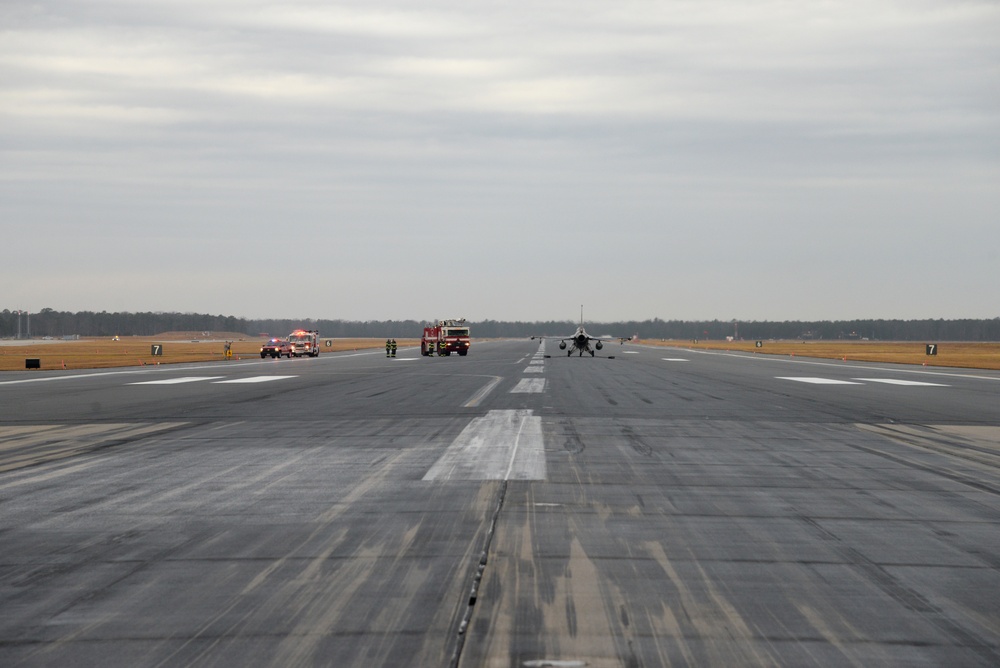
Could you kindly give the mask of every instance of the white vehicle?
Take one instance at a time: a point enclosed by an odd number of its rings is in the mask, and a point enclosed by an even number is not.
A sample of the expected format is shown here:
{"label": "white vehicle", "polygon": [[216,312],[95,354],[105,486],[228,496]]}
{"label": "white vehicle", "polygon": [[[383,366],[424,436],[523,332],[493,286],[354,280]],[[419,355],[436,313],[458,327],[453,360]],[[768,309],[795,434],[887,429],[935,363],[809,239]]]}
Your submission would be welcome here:
{"label": "white vehicle", "polygon": [[291,354],[297,357],[305,355],[312,357],[316,357],[319,355],[318,330],[303,330],[299,329],[292,332],[288,337],[291,348]]}

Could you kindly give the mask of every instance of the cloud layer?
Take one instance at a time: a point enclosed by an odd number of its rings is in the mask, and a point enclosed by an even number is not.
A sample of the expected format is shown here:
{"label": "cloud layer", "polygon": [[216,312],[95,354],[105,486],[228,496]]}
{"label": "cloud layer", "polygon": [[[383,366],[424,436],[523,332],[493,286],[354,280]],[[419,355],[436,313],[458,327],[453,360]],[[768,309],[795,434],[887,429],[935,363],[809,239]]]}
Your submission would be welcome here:
{"label": "cloud layer", "polygon": [[992,2],[677,2],[431,3],[209,2],[5,2],[0,43],[0,220],[19,249],[0,268],[9,308],[199,311],[252,317],[545,319],[571,317],[582,301],[594,318],[708,318],[993,317],[999,315],[993,295],[1000,237],[999,6]]}

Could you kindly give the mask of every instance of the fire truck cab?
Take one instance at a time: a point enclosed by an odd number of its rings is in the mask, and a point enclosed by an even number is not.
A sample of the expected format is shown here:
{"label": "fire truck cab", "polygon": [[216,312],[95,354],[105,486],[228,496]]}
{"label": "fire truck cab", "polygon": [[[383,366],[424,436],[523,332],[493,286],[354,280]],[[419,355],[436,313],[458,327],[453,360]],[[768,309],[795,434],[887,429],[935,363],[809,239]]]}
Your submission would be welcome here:
{"label": "fire truck cab", "polygon": [[454,352],[461,356],[467,355],[471,345],[469,328],[466,323],[465,319],[449,319],[447,320],[439,320],[435,326],[425,327],[421,343],[421,354],[426,357],[435,354],[441,356],[446,356]]}
{"label": "fire truck cab", "polygon": [[289,334],[288,338],[291,348],[291,354],[297,357],[304,355],[315,357],[319,356],[318,330],[306,330],[298,329]]}

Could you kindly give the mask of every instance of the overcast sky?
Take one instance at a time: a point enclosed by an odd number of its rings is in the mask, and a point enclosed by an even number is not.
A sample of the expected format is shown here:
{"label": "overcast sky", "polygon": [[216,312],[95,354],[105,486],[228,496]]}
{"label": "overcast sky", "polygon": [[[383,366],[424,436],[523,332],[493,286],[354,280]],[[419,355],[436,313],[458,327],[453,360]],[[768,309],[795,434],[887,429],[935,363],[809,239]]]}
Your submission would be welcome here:
{"label": "overcast sky", "polygon": [[0,4],[0,296],[0,309],[195,312],[251,317],[426,320],[445,317],[508,320],[575,319],[583,303],[588,320],[703,319],[993,318],[1000,313],[1000,2],[955,0],[737,1],[362,2],[225,0],[5,1]]}

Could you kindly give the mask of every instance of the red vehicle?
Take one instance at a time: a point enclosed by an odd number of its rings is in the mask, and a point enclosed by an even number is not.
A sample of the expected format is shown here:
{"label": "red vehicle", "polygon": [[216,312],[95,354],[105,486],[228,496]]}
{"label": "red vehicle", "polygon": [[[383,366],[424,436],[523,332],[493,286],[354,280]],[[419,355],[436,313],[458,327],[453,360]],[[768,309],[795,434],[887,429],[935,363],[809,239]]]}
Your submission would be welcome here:
{"label": "red vehicle", "polygon": [[299,329],[294,331],[288,336],[288,340],[291,346],[291,354],[297,357],[304,355],[315,357],[319,356],[318,330],[305,330]]}
{"label": "red vehicle", "polygon": [[291,347],[288,341],[275,338],[272,338],[262,346],[260,351],[261,359],[270,356],[273,358],[279,358],[283,355],[287,357],[291,357]]}
{"label": "red vehicle", "polygon": [[421,355],[428,356],[435,354],[443,356],[456,352],[461,356],[467,355],[471,344],[469,328],[466,324],[465,319],[452,319],[448,320],[439,320],[435,326],[425,327],[421,343]]}

